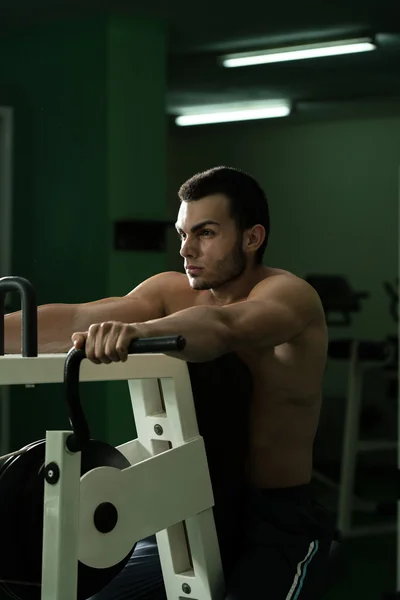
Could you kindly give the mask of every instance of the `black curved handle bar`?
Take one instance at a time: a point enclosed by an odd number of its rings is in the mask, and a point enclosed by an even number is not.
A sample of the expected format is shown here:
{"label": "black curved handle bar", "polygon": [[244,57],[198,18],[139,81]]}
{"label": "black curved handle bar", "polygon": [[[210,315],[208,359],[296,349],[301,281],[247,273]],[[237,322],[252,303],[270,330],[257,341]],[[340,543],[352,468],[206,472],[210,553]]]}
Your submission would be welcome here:
{"label": "black curved handle bar", "polygon": [[[86,358],[85,350],[72,348],[69,352],[67,356],[64,368],[64,379],[66,398],[69,414],[69,419],[73,432],[67,439],[67,447],[72,452],[80,451],[90,441],[90,430],[81,403],[79,391],[79,375],[81,362]],[[181,336],[163,336],[165,337],[145,338],[135,339],[130,345],[128,350],[128,354],[142,353],[163,353],[183,350],[186,344],[186,340]]]}
{"label": "black curved handle bar", "polygon": [[5,311],[5,298],[7,293],[15,291],[19,293],[21,299],[22,317],[22,355],[25,357],[36,357],[38,353],[37,316],[36,293],[31,283],[25,278],[14,276],[0,277],[0,355],[4,355],[5,345],[4,319]]}

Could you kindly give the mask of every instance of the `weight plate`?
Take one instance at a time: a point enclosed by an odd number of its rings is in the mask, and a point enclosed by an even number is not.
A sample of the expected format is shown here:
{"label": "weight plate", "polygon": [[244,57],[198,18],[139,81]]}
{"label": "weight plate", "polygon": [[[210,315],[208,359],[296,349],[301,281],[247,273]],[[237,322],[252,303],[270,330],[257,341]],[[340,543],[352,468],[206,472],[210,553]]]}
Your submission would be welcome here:
{"label": "weight plate", "polygon": [[[6,460],[0,467],[0,521],[1,525],[0,546],[0,581],[10,581],[19,583],[0,583],[1,588],[12,597],[22,600],[40,600],[41,591],[43,524],[45,440],[41,440],[29,445],[26,453]],[[128,561],[135,547],[135,544],[128,555],[116,565],[105,569],[95,569],[78,561],[78,587],[77,600],[85,600],[103,589],[123,568]],[[98,466],[108,466],[120,469],[128,467],[130,463],[115,447],[97,440],[91,440],[81,454],[81,476]]]}

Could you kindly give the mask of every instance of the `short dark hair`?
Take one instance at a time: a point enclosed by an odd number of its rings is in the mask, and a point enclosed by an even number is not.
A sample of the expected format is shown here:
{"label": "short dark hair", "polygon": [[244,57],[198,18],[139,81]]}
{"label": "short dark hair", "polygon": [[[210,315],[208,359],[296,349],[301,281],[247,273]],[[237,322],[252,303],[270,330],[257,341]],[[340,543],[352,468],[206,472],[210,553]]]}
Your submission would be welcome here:
{"label": "short dark hair", "polygon": [[190,202],[215,194],[224,194],[230,202],[230,210],[231,216],[235,221],[241,233],[259,223],[264,227],[266,234],[263,243],[257,251],[255,259],[256,264],[261,264],[268,242],[270,227],[270,222],[268,202],[265,193],[253,177],[237,169],[224,166],[219,166],[194,175],[181,186],[178,194],[181,201]]}

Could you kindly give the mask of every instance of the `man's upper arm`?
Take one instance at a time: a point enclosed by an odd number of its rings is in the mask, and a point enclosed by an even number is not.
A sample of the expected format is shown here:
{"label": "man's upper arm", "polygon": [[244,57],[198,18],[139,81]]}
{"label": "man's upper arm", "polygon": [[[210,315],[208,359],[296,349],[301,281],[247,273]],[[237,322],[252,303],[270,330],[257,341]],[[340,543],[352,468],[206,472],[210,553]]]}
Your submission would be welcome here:
{"label": "man's upper arm", "polygon": [[165,294],[167,289],[171,284],[171,280],[175,278],[179,274],[171,272],[166,272],[151,277],[140,284],[136,287],[124,297],[113,297],[93,302],[78,305],[76,313],[76,322],[75,327],[76,331],[82,331],[87,329],[91,324],[106,321],[119,321],[128,323],[141,322],[161,318],[165,316]]}
{"label": "man's upper arm", "polygon": [[292,340],[301,334],[308,325],[318,317],[323,317],[320,300],[314,289],[305,281],[294,276],[286,275],[278,275],[262,281],[251,292],[247,300],[225,308],[230,314],[230,320],[238,341],[238,346],[263,347],[273,347]]}

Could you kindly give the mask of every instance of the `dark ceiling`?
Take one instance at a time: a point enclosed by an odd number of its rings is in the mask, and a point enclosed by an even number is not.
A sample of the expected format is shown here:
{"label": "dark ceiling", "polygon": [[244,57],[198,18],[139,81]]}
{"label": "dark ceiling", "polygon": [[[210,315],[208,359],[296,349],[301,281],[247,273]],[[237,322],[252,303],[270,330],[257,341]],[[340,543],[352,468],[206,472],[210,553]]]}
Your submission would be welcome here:
{"label": "dark ceiling", "polygon": [[[260,0],[245,0],[235,5],[233,0],[203,0],[195,3],[185,0],[68,0],[0,0],[0,22],[3,28],[13,24],[80,14],[84,16],[100,12],[115,11],[161,18],[166,21],[168,30],[168,108],[249,99],[289,98],[298,103],[336,103],[342,101],[382,98],[400,99],[400,0],[317,0],[305,3],[294,0],[267,2]],[[374,35],[378,44],[377,51],[360,54],[235,69],[224,69],[218,65],[217,58],[221,52],[248,50],[267,47],[363,36]]]}

